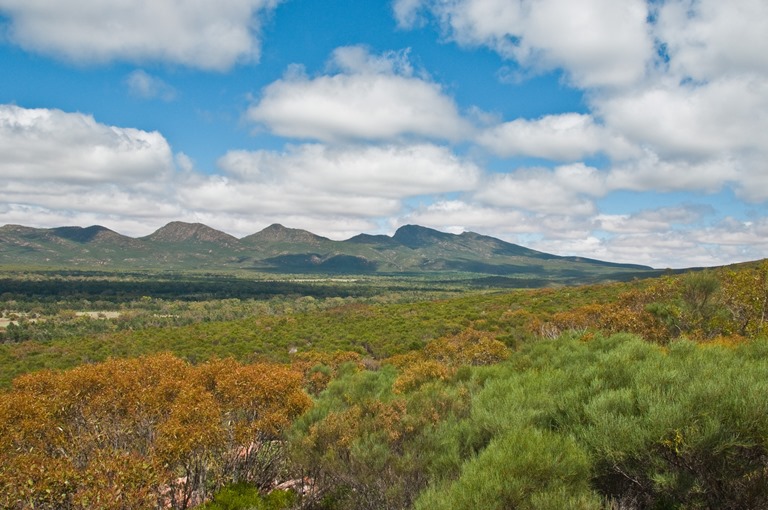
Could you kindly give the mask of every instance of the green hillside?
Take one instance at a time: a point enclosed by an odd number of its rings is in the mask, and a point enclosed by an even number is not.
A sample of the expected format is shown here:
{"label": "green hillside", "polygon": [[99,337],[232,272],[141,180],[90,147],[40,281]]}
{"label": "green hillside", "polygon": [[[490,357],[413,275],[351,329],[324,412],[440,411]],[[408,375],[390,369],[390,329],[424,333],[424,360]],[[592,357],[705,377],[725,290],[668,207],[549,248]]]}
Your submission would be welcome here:
{"label": "green hillside", "polygon": [[345,241],[335,241],[301,230],[273,225],[258,233],[239,239],[201,224],[172,222],[148,236],[136,239],[123,236],[101,226],[36,229],[13,225],[0,226],[0,265],[8,267],[27,266],[74,269],[209,271],[244,271],[280,273],[331,274],[467,274],[490,275],[508,278],[507,287],[538,287],[554,284],[576,284],[592,282],[625,280],[658,274],[648,267],[629,264],[618,264],[576,257],[564,257],[543,253],[476,233],[450,234],[414,225],[402,226],[392,237],[361,234]]}

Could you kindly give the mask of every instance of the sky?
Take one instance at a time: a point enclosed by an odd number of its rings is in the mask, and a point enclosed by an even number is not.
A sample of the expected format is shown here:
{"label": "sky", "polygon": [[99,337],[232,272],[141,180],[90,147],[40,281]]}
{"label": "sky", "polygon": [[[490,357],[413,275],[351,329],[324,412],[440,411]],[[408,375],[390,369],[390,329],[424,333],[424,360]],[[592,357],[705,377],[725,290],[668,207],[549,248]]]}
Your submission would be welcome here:
{"label": "sky", "polygon": [[674,268],[719,265],[768,257],[768,15],[765,0],[176,0],[0,0],[0,223],[41,227],[102,225],[129,236],[145,236],[171,221],[200,222],[241,238],[276,223],[340,240],[362,233],[391,235],[400,225],[417,224],[452,233],[478,232],[549,253]]}

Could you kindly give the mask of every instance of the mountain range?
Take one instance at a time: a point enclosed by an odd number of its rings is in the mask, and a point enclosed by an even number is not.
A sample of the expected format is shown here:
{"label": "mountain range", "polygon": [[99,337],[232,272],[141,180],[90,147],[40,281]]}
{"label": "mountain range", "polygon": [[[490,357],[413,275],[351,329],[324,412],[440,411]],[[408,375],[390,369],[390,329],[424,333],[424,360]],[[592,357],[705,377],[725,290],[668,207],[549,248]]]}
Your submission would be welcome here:
{"label": "mountain range", "polygon": [[552,255],[472,232],[451,234],[416,225],[401,226],[393,236],[361,234],[344,241],[336,241],[305,231],[274,224],[259,232],[240,239],[199,223],[171,222],[148,236],[136,238],[128,237],[102,226],[78,227],[36,228],[14,225],[0,226],[0,266],[127,270],[246,270],[281,273],[344,274],[411,274],[445,272],[458,273],[473,273],[517,279],[521,282],[539,280],[570,282],[621,280],[659,273],[648,266],[614,263],[578,257]]}

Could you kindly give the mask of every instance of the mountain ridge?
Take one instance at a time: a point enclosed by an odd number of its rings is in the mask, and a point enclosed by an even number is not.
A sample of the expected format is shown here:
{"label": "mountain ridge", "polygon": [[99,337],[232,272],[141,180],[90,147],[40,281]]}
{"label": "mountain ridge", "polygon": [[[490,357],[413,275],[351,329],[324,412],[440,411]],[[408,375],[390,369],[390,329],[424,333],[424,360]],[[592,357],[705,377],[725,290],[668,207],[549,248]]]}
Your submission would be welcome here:
{"label": "mountain ridge", "polygon": [[291,273],[405,273],[410,274],[451,272],[488,274],[520,279],[543,278],[559,281],[601,279],[627,279],[656,271],[647,266],[603,261],[582,257],[552,255],[474,232],[452,234],[417,225],[402,225],[391,235],[358,234],[346,240],[336,241],[305,230],[289,228],[277,223],[248,236],[238,238],[203,224],[173,221],[144,237],[128,237],[102,226],[39,228],[11,225],[0,226],[0,264],[140,269],[197,270],[246,270]]}

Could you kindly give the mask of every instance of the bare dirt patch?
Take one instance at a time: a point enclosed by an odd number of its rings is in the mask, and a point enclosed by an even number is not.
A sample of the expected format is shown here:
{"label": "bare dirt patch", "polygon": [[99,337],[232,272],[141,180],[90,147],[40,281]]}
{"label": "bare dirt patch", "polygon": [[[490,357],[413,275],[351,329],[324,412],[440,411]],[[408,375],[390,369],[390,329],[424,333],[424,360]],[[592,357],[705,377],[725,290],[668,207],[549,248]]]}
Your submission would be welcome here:
{"label": "bare dirt patch", "polygon": [[84,311],[82,312],[76,312],[76,316],[85,316],[96,319],[114,319],[120,317],[121,312],[115,311]]}

